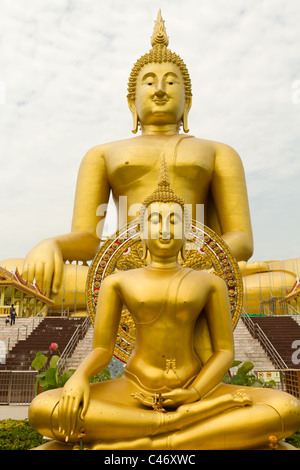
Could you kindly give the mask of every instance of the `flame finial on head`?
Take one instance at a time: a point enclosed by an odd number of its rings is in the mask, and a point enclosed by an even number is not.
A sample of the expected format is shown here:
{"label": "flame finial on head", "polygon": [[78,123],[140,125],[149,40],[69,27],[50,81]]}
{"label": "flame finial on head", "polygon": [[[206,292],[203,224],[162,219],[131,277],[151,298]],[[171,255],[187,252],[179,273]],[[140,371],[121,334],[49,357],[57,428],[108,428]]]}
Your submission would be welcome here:
{"label": "flame finial on head", "polygon": [[184,216],[185,222],[185,227],[188,228],[191,222],[190,215],[189,211],[184,200],[181,196],[177,195],[171,187],[169,175],[167,165],[163,155],[160,170],[157,185],[157,187],[152,194],[147,197],[142,204],[140,211],[139,219],[140,227],[143,228],[144,220],[144,215],[146,210],[151,204],[156,203],[179,204],[182,208]]}
{"label": "flame finial on head", "polygon": [[161,45],[167,47],[169,43],[169,41],[168,37],[166,33],[165,25],[161,15],[161,10],[159,10],[155,24],[154,31],[151,40],[151,44],[153,48],[157,45]]}
{"label": "flame finial on head", "polygon": [[167,166],[163,155],[160,169],[158,178],[157,187],[153,192],[153,193],[146,198],[143,203],[143,206],[148,207],[152,203],[156,202],[167,203],[178,203],[184,208],[185,202],[179,195],[175,194],[174,190],[171,188],[169,175]]}
{"label": "flame finial on head", "polygon": [[158,187],[162,187],[162,186],[166,187],[170,187],[170,180],[168,171],[164,156],[163,155],[158,180]]}

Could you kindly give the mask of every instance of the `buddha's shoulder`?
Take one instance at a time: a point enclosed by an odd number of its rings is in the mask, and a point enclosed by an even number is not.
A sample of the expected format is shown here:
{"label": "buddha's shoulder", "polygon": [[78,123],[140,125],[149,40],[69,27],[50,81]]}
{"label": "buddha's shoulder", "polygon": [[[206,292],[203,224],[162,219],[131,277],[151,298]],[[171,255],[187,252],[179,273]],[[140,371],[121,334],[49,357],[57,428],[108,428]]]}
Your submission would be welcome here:
{"label": "buddha's shoulder", "polygon": [[187,282],[191,281],[200,282],[203,287],[204,283],[207,287],[211,288],[226,287],[226,284],[224,280],[220,277],[212,273],[203,270],[197,270],[190,268],[185,268],[184,270],[188,276],[186,276]]}
{"label": "buddha's shoulder", "polygon": [[102,286],[111,287],[119,287],[129,282],[129,283],[134,279],[139,278],[144,268],[134,268],[136,269],[131,269],[114,273],[105,278],[103,282],[102,281]]}
{"label": "buddha's shoulder", "polygon": [[188,136],[191,137],[185,140],[186,144],[184,144],[192,149],[198,150],[202,153],[212,154],[216,157],[222,157],[223,159],[227,157],[232,158],[239,158],[237,151],[231,146],[227,144],[218,141],[200,138],[193,136]]}
{"label": "buddha's shoulder", "polygon": [[113,150],[124,147],[124,145],[128,145],[134,142],[132,138],[128,138],[128,139],[119,140],[117,141],[113,141],[96,145],[88,149],[84,156],[85,159],[91,159],[104,157],[108,154]]}

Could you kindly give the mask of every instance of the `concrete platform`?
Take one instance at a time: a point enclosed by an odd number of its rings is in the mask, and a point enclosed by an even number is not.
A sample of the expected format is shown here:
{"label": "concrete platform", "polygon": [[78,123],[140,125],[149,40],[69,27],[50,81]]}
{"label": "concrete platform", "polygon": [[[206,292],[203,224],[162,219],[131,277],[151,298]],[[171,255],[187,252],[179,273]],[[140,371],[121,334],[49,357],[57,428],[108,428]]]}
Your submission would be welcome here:
{"label": "concrete platform", "polygon": [[25,405],[9,405],[11,406],[4,405],[0,405],[0,420],[7,419],[13,419],[20,420],[28,418],[28,409],[29,407]]}

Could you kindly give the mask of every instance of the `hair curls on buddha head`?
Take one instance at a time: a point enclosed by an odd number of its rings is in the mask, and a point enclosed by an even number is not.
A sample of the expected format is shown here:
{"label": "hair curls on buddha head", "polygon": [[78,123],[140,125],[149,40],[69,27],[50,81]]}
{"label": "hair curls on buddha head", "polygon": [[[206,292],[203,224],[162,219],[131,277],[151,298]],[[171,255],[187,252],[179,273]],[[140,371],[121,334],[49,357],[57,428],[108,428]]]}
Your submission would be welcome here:
{"label": "hair curls on buddha head", "polygon": [[[154,63],[171,63],[178,66],[182,75],[184,83],[186,99],[190,99],[192,96],[190,75],[185,64],[179,55],[178,55],[167,48],[169,42],[161,15],[161,11],[159,10],[151,41],[152,49],[137,60],[132,69],[128,83],[128,93],[127,98],[133,101],[135,100],[137,78],[140,71],[144,65]],[[184,128],[185,133],[189,131]]]}

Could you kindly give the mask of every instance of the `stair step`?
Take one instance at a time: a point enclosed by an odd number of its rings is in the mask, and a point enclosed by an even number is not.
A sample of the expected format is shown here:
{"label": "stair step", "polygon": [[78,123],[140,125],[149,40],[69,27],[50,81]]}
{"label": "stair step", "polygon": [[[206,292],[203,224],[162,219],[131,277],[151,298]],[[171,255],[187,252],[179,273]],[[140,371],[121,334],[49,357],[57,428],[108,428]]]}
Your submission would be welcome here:
{"label": "stair step", "polygon": [[31,363],[38,351],[46,355],[50,358],[51,354],[49,351],[49,347],[52,342],[57,342],[60,352],[64,350],[76,329],[86,319],[83,317],[72,317],[68,318],[60,317],[45,317],[36,327],[27,338],[19,341],[7,354],[5,360],[5,364],[0,364],[0,369],[23,370],[25,369],[30,370]]}
{"label": "stair step", "polygon": [[238,322],[234,331],[235,358],[237,360],[244,362],[249,361],[253,363],[254,367],[254,371],[263,370],[273,370],[275,369],[274,365],[267,355],[257,339],[253,338],[247,328],[244,324],[241,319]]}

